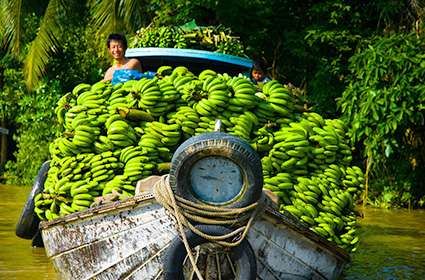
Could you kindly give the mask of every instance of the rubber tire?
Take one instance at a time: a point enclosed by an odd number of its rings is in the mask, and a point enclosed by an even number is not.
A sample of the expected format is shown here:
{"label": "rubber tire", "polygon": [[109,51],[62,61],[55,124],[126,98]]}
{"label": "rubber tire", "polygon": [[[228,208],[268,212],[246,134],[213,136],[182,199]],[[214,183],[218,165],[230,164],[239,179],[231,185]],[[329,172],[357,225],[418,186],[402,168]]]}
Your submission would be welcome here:
{"label": "rubber tire", "polygon": [[[176,236],[171,243],[165,252],[163,258],[163,280],[184,280],[183,267],[183,263],[187,253],[183,242],[179,236]],[[240,275],[236,275],[236,279],[241,280],[255,280],[257,275],[257,266],[255,254],[248,240],[244,239],[241,244],[231,249],[230,257]],[[226,227],[215,225],[197,225],[196,228],[210,235],[220,235],[229,233],[232,231]],[[199,245],[209,242],[209,241],[197,235],[190,230],[186,230],[186,235],[190,248],[193,248]]]}
{"label": "rubber tire", "polygon": [[43,241],[40,229],[39,228],[36,232],[36,233],[32,239],[32,247],[38,247],[43,248],[44,246],[44,241]]}
{"label": "rubber tire", "polygon": [[34,198],[37,194],[41,193],[44,189],[44,185],[50,165],[50,161],[45,161],[42,165],[39,170],[34,182],[33,187],[30,193],[24,206],[19,219],[17,223],[15,232],[18,237],[25,239],[32,239],[36,235],[40,221],[36,214],[34,212],[35,205],[34,204]]}
{"label": "rubber tire", "polygon": [[235,199],[227,203],[219,206],[230,208],[238,208],[247,206],[255,202],[260,198],[262,193],[263,181],[261,160],[258,154],[248,143],[237,137],[221,132],[211,132],[195,136],[190,138],[180,145],[174,154],[171,163],[169,182],[176,194],[193,202],[200,202],[190,190],[190,171],[193,165],[200,159],[210,156],[221,156],[229,158],[241,168],[243,179],[244,177],[244,187],[241,194]]}

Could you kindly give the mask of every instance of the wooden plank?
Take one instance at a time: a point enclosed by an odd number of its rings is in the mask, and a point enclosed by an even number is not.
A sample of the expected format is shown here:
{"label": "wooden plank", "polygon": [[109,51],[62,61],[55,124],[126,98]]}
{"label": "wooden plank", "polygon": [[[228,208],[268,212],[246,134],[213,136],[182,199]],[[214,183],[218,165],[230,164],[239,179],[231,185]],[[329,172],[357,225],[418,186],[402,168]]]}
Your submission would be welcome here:
{"label": "wooden plank", "polygon": [[[322,248],[313,242],[287,227],[280,225],[274,225],[264,219],[255,223],[248,236],[250,243],[257,255],[257,260],[261,271],[265,271],[272,274],[278,279],[335,279],[335,267],[341,264],[331,252]],[[270,276],[258,274],[263,278],[267,280]]]}
{"label": "wooden plank", "polygon": [[[123,277],[123,275],[130,275],[135,270],[140,270],[147,265],[151,276],[156,275],[161,267],[160,254],[167,246],[176,233],[169,223],[169,227],[163,227],[163,222],[158,220],[150,224],[146,224],[146,227],[141,227],[122,232],[104,239],[72,250],[56,256],[52,260],[55,266],[60,271],[67,272],[61,274],[61,279],[118,279]],[[79,265],[84,262],[84,266]],[[146,279],[152,279],[146,276]]]}
{"label": "wooden plank", "polygon": [[106,238],[111,235],[144,225],[156,220],[157,219],[168,219],[165,213],[165,209],[158,204],[147,203],[142,207],[132,208],[119,211],[117,210],[100,214],[83,219],[57,225],[42,230],[43,239],[45,242],[46,253],[48,257],[52,257],[56,255],[93,242],[97,240]]}

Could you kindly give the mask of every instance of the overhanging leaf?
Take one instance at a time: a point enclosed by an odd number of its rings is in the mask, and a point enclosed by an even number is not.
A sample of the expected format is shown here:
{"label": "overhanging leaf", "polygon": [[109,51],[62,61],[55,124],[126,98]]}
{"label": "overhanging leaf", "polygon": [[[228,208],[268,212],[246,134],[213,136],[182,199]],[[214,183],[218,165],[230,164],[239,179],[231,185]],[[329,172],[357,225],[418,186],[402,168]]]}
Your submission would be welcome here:
{"label": "overhanging leaf", "polygon": [[35,39],[31,42],[28,54],[25,60],[24,72],[26,83],[28,88],[33,88],[43,75],[46,66],[52,54],[56,52],[60,44],[61,38],[60,18],[65,12],[65,3],[61,0],[50,0],[41,23],[40,28]]}
{"label": "overhanging leaf", "polygon": [[1,46],[6,46],[10,51],[16,55],[20,52],[21,43],[20,45],[22,33],[21,28],[22,0],[11,0],[7,1],[0,1],[0,32],[3,36],[0,35]]}

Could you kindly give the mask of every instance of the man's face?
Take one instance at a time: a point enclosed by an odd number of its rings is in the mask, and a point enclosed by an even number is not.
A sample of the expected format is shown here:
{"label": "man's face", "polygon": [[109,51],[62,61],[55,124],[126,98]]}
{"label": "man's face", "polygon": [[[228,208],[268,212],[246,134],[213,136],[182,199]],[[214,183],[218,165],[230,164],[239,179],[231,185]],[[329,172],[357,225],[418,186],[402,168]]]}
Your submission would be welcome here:
{"label": "man's face", "polygon": [[263,79],[264,75],[265,74],[261,71],[257,70],[253,70],[252,73],[252,77],[257,81],[261,81]]}
{"label": "man's face", "polygon": [[119,59],[124,57],[125,51],[123,44],[121,41],[113,40],[111,40],[110,43],[108,50],[111,55],[114,59]]}

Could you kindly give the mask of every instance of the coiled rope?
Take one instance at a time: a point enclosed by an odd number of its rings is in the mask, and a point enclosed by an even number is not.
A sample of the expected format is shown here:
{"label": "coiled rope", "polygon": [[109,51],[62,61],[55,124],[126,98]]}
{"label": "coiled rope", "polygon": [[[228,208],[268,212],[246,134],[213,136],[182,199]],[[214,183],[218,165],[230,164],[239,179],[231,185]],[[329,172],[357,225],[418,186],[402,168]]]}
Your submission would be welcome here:
{"label": "coiled rope", "polygon": [[[197,266],[192,254],[184,231],[184,227],[188,228],[196,234],[209,241],[227,247],[234,247],[239,245],[246,236],[255,218],[261,213],[264,208],[264,204],[260,201],[255,202],[243,208],[227,208],[195,203],[174,194],[169,183],[169,174],[162,176],[160,180],[153,186],[153,193],[156,199],[173,217],[177,224],[177,229],[185,246],[187,253],[195,272],[200,280],[204,279],[203,278]],[[196,222],[204,224],[217,225],[226,225],[234,230],[230,233],[219,236],[211,235],[205,233],[197,229],[191,222]]]}

